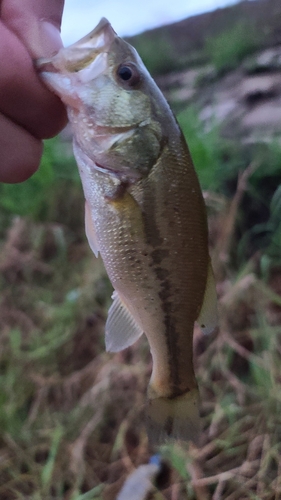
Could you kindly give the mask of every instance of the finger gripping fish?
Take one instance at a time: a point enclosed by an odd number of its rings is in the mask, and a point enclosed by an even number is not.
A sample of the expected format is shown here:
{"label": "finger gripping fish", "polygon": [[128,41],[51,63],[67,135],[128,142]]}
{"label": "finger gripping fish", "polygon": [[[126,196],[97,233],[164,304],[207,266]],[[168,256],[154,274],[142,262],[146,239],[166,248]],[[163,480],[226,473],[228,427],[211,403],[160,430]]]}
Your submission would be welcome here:
{"label": "finger gripping fish", "polygon": [[91,33],[69,47],[62,49],[52,58],[39,60],[37,65],[46,84],[59,95],[67,107],[74,137],[74,151],[81,177],[86,201],[85,216],[86,232],[91,248],[96,256],[100,253],[115,291],[106,324],[105,340],[107,351],[117,352],[133,344],[144,332],[149,342],[153,361],[152,375],[148,389],[147,416],[148,434],[154,442],[161,442],[168,437],[196,440],[199,428],[198,389],[194,373],[192,354],[194,323],[196,319],[205,331],[211,331],[216,324],[216,299],[215,286],[208,251],[208,239],[205,207],[198,181],[186,143],[170,108],[133,47],[118,37],[107,20],[103,19]]}

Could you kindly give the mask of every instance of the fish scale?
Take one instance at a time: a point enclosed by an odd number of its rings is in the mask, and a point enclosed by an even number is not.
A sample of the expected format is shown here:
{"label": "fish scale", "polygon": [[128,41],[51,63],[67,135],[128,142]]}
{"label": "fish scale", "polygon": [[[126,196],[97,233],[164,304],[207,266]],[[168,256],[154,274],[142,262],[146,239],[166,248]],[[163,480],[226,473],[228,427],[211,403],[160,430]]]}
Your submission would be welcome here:
{"label": "fish scale", "polygon": [[81,177],[86,201],[86,233],[91,247],[96,255],[100,252],[110,279],[115,290],[105,329],[106,350],[115,352],[132,345],[144,332],[149,343],[153,362],[152,374],[148,389],[147,414],[147,429],[151,441],[160,443],[169,437],[196,441],[199,430],[198,389],[193,367],[193,330],[196,319],[206,332],[215,327],[217,321],[215,285],[208,250],[208,238],[205,206],[199,184],[185,140],[167,103],[133,47],[118,37],[107,20],[102,19],[98,26],[87,36],[66,49],[62,49],[51,59],[38,61],[37,65],[46,84],[61,97],[66,104],[74,135],[74,151]]}

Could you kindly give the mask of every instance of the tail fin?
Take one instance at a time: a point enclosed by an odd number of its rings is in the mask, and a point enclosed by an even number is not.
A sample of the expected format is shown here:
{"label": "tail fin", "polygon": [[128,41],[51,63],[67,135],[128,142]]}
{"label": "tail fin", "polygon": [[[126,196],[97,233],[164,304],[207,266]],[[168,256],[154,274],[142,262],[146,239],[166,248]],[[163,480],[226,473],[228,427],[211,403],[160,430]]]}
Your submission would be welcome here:
{"label": "tail fin", "polygon": [[161,397],[148,400],[146,416],[147,431],[149,439],[153,444],[161,444],[171,438],[187,441],[192,441],[196,444],[199,438],[200,430],[199,403],[199,394],[198,389],[194,389],[174,398],[169,398]]}

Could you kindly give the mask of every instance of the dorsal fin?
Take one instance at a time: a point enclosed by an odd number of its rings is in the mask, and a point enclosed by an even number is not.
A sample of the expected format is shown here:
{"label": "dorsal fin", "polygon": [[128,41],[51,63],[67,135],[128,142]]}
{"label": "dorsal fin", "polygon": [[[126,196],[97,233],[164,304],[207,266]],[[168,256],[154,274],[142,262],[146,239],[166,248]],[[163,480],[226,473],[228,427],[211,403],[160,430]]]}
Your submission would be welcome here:
{"label": "dorsal fin", "polygon": [[114,291],[112,296],[113,302],[109,310],[105,328],[105,336],[106,350],[110,352],[118,352],[135,343],[142,334],[143,331],[136,322],[132,315],[116,291]]}

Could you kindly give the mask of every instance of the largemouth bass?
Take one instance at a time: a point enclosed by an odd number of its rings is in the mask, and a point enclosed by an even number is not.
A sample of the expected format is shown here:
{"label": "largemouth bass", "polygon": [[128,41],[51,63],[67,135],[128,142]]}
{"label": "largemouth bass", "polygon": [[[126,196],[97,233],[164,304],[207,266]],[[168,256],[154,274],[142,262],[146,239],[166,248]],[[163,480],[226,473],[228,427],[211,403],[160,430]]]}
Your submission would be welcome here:
{"label": "largemouth bass", "polygon": [[85,220],[87,237],[95,255],[101,254],[109,277],[115,290],[105,329],[106,350],[115,352],[132,345],[144,332],[149,342],[153,363],[152,374],[148,390],[147,423],[149,435],[154,442],[161,442],[168,436],[188,440],[196,440],[199,427],[198,390],[193,367],[193,330],[196,319],[205,331],[212,330],[217,322],[215,285],[209,256],[206,212],[199,184],[185,140],[170,108],[134,48],[117,36],[107,19],[103,19],[91,33],[69,47],[62,49],[52,58],[38,61],[37,65],[47,86],[60,96],[66,105],[74,136],[74,151],[81,177],[86,201]]}

